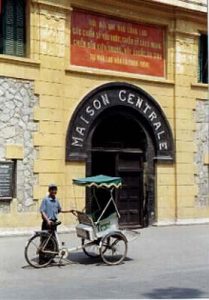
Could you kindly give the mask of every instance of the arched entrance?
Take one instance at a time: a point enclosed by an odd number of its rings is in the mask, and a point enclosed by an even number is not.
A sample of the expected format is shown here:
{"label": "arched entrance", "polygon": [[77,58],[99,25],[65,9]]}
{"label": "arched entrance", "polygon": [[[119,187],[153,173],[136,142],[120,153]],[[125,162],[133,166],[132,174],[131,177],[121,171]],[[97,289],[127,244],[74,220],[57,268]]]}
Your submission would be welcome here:
{"label": "arched entrance", "polygon": [[[89,156],[88,173],[92,175],[101,174],[106,174],[112,176],[119,176],[122,178],[123,186],[122,190],[117,194],[117,205],[121,215],[120,222],[120,226],[127,227],[135,227],[144,226],[148,222],[147,208],[148,200],[146,197],[146,190],[147,182],[145,185],[146,178],[148,174],[147,165],[147,161],[148,141],[145,133],[140,123],[133,114],[131,109],[126,109],[122,106],[116,106],[100,116],[100,120],[94,130],[92,134],[90,151]],[[100,197],[102,196],[100,191]]]}
{"label": "arched entrance", "polygon": [[[123,187],[118,196],[118,205],[121,216],[120,225],[126,227],[134,227],[145,226],[152,222],[155,212],[155,180],[154,165],[159,160],[169,162],[173,162],[173,140],[171,130],[166,118],[162,110],[156,101],[149,95],[138,87],[125,83],[109,83],[95,89],[85,97],[77,108],[72,117],[68,131],[67,137],[66,160],[86,160],[86,176],[101,174],[116,176],[121,176],[123,180]],[[88,193],[87,192],[87,209],[91,211],[92,207]],[[103,191],[101,196],[106,197]]]}

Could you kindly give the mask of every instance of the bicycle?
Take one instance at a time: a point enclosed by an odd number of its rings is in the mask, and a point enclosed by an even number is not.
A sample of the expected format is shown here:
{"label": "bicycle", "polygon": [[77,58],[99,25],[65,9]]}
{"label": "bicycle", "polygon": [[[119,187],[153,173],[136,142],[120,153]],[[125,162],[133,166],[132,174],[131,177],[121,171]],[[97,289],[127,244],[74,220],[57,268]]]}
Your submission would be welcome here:
{"label": "bicycle", "polygon": [[59,221],[51,224],[51,226],[50,230],[47,230],[35,231],[34,235],[28,240],[24,252],[25,258],[29,265],[33,267],[38,268],[44,267],[50,264],[55,257],[56,256],[60,254],[61,254],[61,258],[64,257],[65,252],[61,253],[60,248],[58,235],[56,231],[56,227],[60,225],[62,223]]}
{"label": "bicycle", "polygon": [[[77,237],[81,238],[81,246],[70,248],[63,247],[63,245],[60,241],[56,228],[62,222],[56,222],[51,226],[50,230],[46,230],[36,231],[34,235],[29,239],[25,247],[25,258],[29,265],[36,268],[40,268],[48,266],[52,262],[55,257],[59,257],[61,263],[61,259],[67,259],[68,255],[71,251],[82,250],[88,257],[93,258],[101,257],[104,262],[109,265],[116,265],[121,263],[127,255],[128,241],[125,235],[119,228],[118,223],[118,219],[120,216],[114,198],[114,189],[121,187],[121,179],[118,177],[113,177],[101,175],[74,180],[73,183],[79,185],[88,186],[92,188],[104,188],[109,190],[110,195],[104,208],[100,212],[95,221],[95,215],[90,215],[82,211],[73,210],[72,213],[77,217],[79,224],[76,225],[76,231]],[[103,216],[112,202],[115,212],[111,212],[107,217]],[[97,203],[99,202],[93,194]]]}
{"label": "bicycle", "polygon": [[[107,264],[111,265],[118,264],[125,258],[127,251],[127,241],[125,237],[122,233],[118,232],[113,232],[108,234],[104,237],[91,241],[85,238],[81,238],[81,246],[70,248],[65,248],[60,241],[59,236],[55,228],[61,224],[60,220],[59,222],[53,223],[50,230],[46,230],[36,231],[34,235],[28,240],[24,252],[25,258],[29,265],[35,268],[42,268],[47,266],[51,264],[55,257],[59,258],[58,265],[64,259],[68,261],[67,257],[71,251],[82,250],[88,257],[92,258],[96,258],[101,257],[103,261]],[[76,215],[78,213],[79,215],[84,214],[83,212],[75,211]]]}

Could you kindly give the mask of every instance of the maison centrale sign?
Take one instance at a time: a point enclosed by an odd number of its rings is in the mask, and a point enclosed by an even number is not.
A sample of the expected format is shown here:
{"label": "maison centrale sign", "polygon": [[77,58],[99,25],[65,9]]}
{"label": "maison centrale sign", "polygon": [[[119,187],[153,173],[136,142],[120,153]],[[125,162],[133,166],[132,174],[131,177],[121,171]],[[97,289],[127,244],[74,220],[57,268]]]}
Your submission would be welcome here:
{"label": "maison centrale sign", "polygon": [[67,160],[82,160],[86,158],[87,145],[90,145],[89,137],[91,132],[101,118],[101,112],[103,116],[106,110],[108,110],[114,107],[123,107],[131,113],[133,112],[133,118],[137,118],[146,132],[148,132],[152,140],[156,150],[156,158],[164,158],[172,160],[173,156],[173,140],[170,127],[164,114],[158,103],[149,95],[138,87],[125,83],[109,83],[98,88],[89,93],[81,102],[78,106],[73,115],[68,129],[67,138],[66,156]]}

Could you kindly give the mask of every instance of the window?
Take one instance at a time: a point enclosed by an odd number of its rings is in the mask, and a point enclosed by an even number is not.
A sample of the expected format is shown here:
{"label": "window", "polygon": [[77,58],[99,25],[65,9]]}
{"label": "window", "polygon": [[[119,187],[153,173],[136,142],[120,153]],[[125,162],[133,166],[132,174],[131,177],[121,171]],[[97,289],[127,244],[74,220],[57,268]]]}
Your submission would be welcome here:
{"label": "window", "polygon": [[25,0],[0,0],[0,54],[4,54],[18,56],[25,56],[26,33],[25,10]]}
{"label": "window", "polygon": [[199,41],[199,68],[198,81],[202,83],[208,83],[208,47],[207,38],[208,38],[207,34],[200,34]]}

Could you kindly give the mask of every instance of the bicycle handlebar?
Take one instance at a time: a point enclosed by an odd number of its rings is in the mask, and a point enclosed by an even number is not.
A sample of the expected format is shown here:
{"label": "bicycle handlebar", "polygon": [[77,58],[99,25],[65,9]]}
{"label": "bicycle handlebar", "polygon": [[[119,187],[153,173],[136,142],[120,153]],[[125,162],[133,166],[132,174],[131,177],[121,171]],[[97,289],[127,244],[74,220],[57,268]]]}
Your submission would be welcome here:
{"label": "bicycle handlebar", "polygon": [[82,212],[78,210],[74,210],[74,209],[70,212],[77,217],[78,213],[82,213]]}
{"label": "bicycle handlebar", "polygon": [[54,221],[56,222],[52,222],[51,226],[54,227],[58,226],[63,222],[59,221]]}
{"label": "bicycle handlebar", "polygon": [[77,210],[74,210],[74,209],[70,212],[74,215],[77,216]]}

